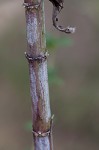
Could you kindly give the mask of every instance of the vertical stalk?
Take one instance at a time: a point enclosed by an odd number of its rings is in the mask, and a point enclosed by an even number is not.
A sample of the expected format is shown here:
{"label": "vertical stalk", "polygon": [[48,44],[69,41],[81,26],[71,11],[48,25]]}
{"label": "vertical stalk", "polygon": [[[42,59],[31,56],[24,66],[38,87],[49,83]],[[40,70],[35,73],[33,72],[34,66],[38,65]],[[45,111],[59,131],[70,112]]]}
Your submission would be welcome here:
{"label": "vertical stalk", "polygon": [[47,55],[46,46],[45,29],[44,10],[44,0],[24,0],[24,4],[26,17],[27,40],[27,45],[28,49],[26,53],[25,54],[27,59],[29,63],[29,67],[30,85],[30,90],[32,102],[32,124],[33,130],[32,130],[34,142],[34,149],[37,150],[52,150],[51,132],[51,128],[52,124],[50,107],[49,96],[48,78],[47,69]]}

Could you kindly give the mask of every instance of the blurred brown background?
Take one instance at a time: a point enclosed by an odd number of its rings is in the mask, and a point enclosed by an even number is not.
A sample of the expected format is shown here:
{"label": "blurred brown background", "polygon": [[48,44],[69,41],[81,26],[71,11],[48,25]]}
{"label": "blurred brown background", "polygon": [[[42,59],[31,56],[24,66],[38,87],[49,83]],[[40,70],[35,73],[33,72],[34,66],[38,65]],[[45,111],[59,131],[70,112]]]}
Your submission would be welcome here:
{"label": "blurred brown background", "polygon": [[[54,146],[55,150],[99,150],[99,18],[98,20],[99,12],[99,0],[69,0],[65,1],[64,8],[61,14],[60,23],[65,26],[70,25],[76,26],[76,33],[72,35],[66,35],[56,30],[52,25],[51,15],[52,13],[52,7],[51,3],[46,0],[45,2],[46,30],[47,34],[51,33],[56,37],[63,38],[67,37],[67,41],[72,41],[63,48],[60,47],[55,50],[49,50],[50,55],[48,63],[49,63],[49,68],[52,67],[56,72],[55,79],[52,75],[52,79],[50,83],[50,93],[51,105],[52,113],[55,114],[54,125]],[[32,133],[28,130],[31,119],[31,102],[29,88],[28,65],[23,53],[26,51],[26,42],[25,19],[24,9],[22,6],[23,1],[11,0],[0,0],[0,150],[29,150],[33,149],[32,142]],[[49,79],[51,76],[49,73]],[[55,81],[56,77],[58,79]]]}

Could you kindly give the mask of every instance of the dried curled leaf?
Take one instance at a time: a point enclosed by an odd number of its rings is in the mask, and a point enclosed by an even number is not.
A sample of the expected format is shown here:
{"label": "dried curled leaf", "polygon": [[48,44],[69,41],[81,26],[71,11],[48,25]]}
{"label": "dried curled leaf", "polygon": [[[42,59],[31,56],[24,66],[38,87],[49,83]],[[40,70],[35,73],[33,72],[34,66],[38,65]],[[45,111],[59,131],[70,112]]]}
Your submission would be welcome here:
{"label": "dried curled leaf", "polygon": [[63,8],[63,5],[64,1],[62,0],[50,0],[48,1],[52,2],[53,5],[59,10]]}
{"label": "dried curled leaf", "polygon": [[53,5],[53,12],[52,16],[53,24],[55,28],[62,32],[69,33],[74,33],[75,32],[75,28],[69,26],[65,28],[61,27],[63,26],[58,25],[58,15],[62,9],[63,7],[64,1],[62,0],[49,0]]}

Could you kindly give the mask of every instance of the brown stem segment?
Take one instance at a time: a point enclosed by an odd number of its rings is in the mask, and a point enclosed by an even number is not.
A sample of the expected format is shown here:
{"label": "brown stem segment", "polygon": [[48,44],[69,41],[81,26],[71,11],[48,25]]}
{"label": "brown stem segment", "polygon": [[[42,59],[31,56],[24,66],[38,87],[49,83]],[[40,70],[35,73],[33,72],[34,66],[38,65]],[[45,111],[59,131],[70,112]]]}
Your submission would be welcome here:
{"label": "brown stem segment", "polygon": [[33,129],[32,133],[33,133],[34,142],[34,146],[35,150],[52,150],[51,139],[51,115],[49,97],[48,77],[47,72],[47,58],[45,34],[45,30],[44,11],[44,1],[42,0],[24,0],[24,4],[23,4],[25,8],[26,20],[27,38],[27,42],[28,50],[25,54],[27,59],[29,63],[30,86],[30,90],[32,102],[32,120],[33,124],[32,125]]}

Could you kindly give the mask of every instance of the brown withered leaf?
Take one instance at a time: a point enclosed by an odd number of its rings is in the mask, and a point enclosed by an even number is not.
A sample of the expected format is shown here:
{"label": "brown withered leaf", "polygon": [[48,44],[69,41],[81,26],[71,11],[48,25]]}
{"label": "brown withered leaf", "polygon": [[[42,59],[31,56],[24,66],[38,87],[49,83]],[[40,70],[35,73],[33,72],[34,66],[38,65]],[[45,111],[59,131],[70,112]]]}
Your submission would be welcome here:
{"label": "brown withered leaf", "polygon": [[52,2],[52,3],[56,8],[57,6],[58,11],[59,10],[63,8],[63,5],[64,1],[62,0],[50,0],[48,1]]}
{"label": "brown withered leaf", "polygon": [[53,9],[52,18],[53,24],[55,28],[62,32],[69,33],[74,33],[75,32],[75,28],[69,26],[65,28],[61,27],[63,26],[58,25],[58,15],[62,9],[63,8],[64,0],[49,0],[53,5]]}

